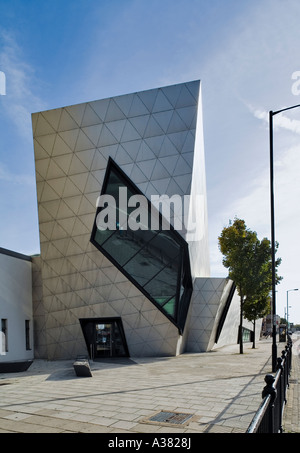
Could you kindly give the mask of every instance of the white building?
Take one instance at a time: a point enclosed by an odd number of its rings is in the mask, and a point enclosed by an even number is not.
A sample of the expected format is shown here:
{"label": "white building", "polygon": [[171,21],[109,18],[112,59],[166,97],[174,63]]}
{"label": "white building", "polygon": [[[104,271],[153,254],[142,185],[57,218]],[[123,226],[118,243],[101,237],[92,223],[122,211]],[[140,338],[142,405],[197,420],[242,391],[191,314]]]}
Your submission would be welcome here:
{"label": "white building", "polygon": [[34,357],[33,328],[32,286],[32,277],[31,258],[2,248],[0,248],[0,320],[1,324],[0,335],[0,372],[26,370],[31,363]]}

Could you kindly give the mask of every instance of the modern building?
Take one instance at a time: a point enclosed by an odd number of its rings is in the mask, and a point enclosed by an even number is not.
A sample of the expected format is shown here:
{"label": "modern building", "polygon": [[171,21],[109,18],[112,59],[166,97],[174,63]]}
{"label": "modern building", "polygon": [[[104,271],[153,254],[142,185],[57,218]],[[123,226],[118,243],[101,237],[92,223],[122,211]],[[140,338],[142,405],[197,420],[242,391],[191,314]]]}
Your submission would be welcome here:
{"label": "modern building", "polygon": [[[219,346],[238,342],[239,300],[233,283],[227,279],[210,277],[205,169],[200,80],[39,112],[32,115],[41,252],[39,257],[33,257],[33,313],[35,325],[35,358],[64,359],[88,354],[92,358],[107,356],[153,356],[176,355],[186,351],[196,352],[207,351]],[[245,333],[252,331],[252,325],[245,321]]]}

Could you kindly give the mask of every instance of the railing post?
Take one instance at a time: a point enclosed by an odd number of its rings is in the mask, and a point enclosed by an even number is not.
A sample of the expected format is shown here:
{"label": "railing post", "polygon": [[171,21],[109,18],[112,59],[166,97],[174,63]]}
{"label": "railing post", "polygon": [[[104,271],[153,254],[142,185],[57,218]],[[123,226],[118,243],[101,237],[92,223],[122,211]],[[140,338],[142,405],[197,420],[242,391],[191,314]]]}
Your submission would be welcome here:
{"label": "railing post", "polygon": [[283,358],[285,362],[284,365],[284,369],[286,381],[286,388],[290,387],[289,386],[289,372],[290,374],[289,365],[289,360],[288,345],[287,347],[286,345],[285,350],[282,351],[282,358]]}
{"label": "railing post", "polygon": [[283,400],[286,405],[286,398],[287,378],[287,362],[288,361],[284,360],[284,355],[283,353],[281,357],[277,359],[277,370],[281,370],[281,380],[283,383],[281,389],[282,394],[283,392]]}
{"label": "railing post", "polygon": [[276,371],[280,369],[281,370],[283,370],[283,367],[282,363],[283,361],[282,357],[278,357],[280,358],[277,358],[277,362]]}
{"label": "railing post", "polygon": [[292,344],[293,344],[290,336],[288,336],[288,340],[287,344],[286,349],[288,353],[288,374],[290,375],[292,367]]}
{"label": "railing post", "polygon": [[277,392],[273,385],[275,381],[275,377],[271,374],[267,374],[264,379],[267,385],[263,388],[262,394],[262,398],[264,398],[268,395],[272,396],[271,397],[269,408],[269,424],[268,422],[269,428],[269,433],[274,433],[274,405],[276,397]]}
{"label": "railing post", "polygon": [[286,402],[286,394],[285,390],[286,386],[285,371],[286,361],[284,361],[282,357],[278,357],[280,358],[277,358],[277,372],[279,372],[278,377],[276,388],[277,390],[277,397],[276,404],[277,414],[278,418],[277,423],[280,434],[281,433],[283,432],[282,422],[283,416],[282,418],[284,405]]}
{"label": "railing post", "polygon": [[262,395],[262,399],[264,400],[253,418],[247,430],[247,433],[282,433],[283,431],[282,423],[284,406],[287,402],[287,391],[292,364],[292,342],[289,336],[289,340],[285,348],[282,352],[282,357],[277,358],[276,375],[267,374],[264,379],[267,385],[263,388]]}

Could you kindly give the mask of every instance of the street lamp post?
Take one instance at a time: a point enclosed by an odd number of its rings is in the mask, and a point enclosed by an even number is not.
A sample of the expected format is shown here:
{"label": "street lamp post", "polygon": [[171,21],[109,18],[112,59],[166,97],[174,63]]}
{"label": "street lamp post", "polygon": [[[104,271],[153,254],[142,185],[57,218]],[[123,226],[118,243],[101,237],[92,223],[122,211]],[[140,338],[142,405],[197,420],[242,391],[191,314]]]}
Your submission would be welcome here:
{"label": "street lamp post", "polygon": [[287,290],[287,309],[286,314],[287,328],[287,332],[289,329],[288,314],[288,307],[289,309],[288,300],[288,295],[289,291],[298,291],[298,287],[297,289],[293,289]]}
{"label": "street lamp post", "polygon": [[276,371],[277,357],[276,332],[276,272],[275,249],[275,226],[274,203],[274,180],[273,157],[273,116],[274,116],[284,111],[300,107],[300,104],[294,106],[288,107],[274,112],[269,110],[269,129],[270,151],[270,179],[271,211],[271,242],[272,264],[272,325],[273,323],[272,332],[272,371],[275,372]]}

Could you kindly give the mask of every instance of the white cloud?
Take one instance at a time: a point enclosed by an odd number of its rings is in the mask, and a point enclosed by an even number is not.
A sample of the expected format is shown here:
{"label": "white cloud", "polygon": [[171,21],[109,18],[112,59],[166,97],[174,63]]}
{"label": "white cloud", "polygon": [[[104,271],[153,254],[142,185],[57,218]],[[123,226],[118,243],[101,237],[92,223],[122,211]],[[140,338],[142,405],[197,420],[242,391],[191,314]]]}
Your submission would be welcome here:
{"label": "white cloud", "polygon": [[0,40],[2,44],[0,54],[0,62],[1,70],[5,73],[6,81],[6,94],[2,104],[5,113],[14,124],[18,133],[29,142],[32,142],[31,129],[31,112],[41,110],[45,105],[34,93],[34,87],[37,82],[35,77],[33,68],[26,62],[21,50],[14,38],[14,36],[6,31],[0,29]]}
{"label": "white cloud", "polygon": [[[273,116],[273,127],[276,128],[281,128],[295,133],[300,134],[300,121],[292,118],[292,119],[282,113],[278,113],[277,115],[276,113],[276,121],[275,121]],[[259,119],[269,123],[269,113],[258,109],[253,111],[254,116]]]}

